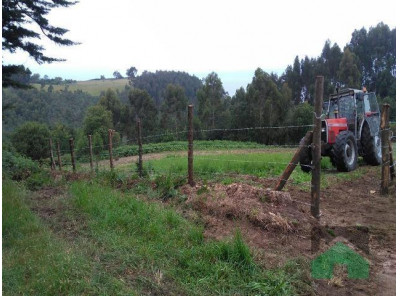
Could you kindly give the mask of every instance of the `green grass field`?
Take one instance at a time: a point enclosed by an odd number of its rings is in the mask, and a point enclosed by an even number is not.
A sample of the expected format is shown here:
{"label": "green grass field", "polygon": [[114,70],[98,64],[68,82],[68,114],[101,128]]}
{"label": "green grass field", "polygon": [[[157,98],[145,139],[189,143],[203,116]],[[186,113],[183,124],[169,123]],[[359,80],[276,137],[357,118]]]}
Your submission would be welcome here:
{"label": "green grass field", "polygon": [[[194,174],[197,179],[213,181],[217,182],[226,180],[226,178],[233,174],[236,178],[240,180],[240,175],[250,175],[265,178],[278,178],[282,173],[290,161],[294,152],[290,150],[283,152],[275,152],[232,154],[207,155],[194,157]],[[187,157],[179,156],[168,156],[164,158],[145,162],[144,166],[148,173],[153,173],[155,176],[160,175],[183,176],[187,175]],[[361,167],[354,171],[347,173],[338,173],[331,164],[328,157],[323,157],[321,163],[322,174],[321,181],[321,186],[326,187],[340,180],[350,180],[360,177],[368,167]],[[310,190],[311,173],[304,173],[298,165],[289,178],[289,182],[294,185],[299,186],[305,190]],[[236,180],[233,177],[232,181]]]}
{"label": "green grass field", "polygon": [[[201,151],[210,150],[208,151],[225,150],[250,149],[258,149],[263,150],[270,149],[269,147],[259,143],[251,142],[229,141],[216,140],[212,141],[204,140],[195,141],[194,146],[194,151]],[[143,144],[142,149],[142,153],[145,154],[166,152],[187,151],[188,147],[187,141],[170,141],[166,142]],[[118,158],[138,155],[138,145],[123,145],[113,148],[113,156]],[[88,161],[89,157],[87,149],[85,149],[76,151],[77,157],[82,161]],[[109,159],[109,153],[107,149],[98,154],[98,159]],[[63,156],[68,160],[69,155]]]}
{"label": "green grass field", "polygon": [[[273,147],[251,142],[221,141],[195,141],[194,149],[202,154],[194,156],[194,173],[196,178],[202,180],[213,180],[217,182],[225,179],[231,175],[245,175],[250,175],[265,178],[278,178],[282,173],[290,161],[296,148]],[[143,149],[144,155],[148,154],[166,152],[153,159],[144,161],[144,168],[147,174],[155,178],[161,175],[168,175],[174,178],[185,177],[187,173],[187,156],[181,153],[187,150],[187,141],[173,141],[171,142],[144,144]],[[364,171],[363,163],[360,157],[360,168],[350,173],[338,173],[331,164],[328,157],[323,157],[321,163],[322,175],[321,186],[327,186],[339,180],[358,178]],[[307,190],[310,188],[311,174],[303,173],[298,165],[289,179],[291,183]],[[115,171],[120,179],[128,178],[135,174],[137,167],[134,160],[131,163],[118,164]],[[115,148],[113,152],[114,157],[124,157],[137,155],[138,149],[136,145],[126,145]],[[80,163],[78,170],[88,171],[88,156],[78,153]],[[104,161],[98,170],[108,172],[109,163]],[[108,152],[104,151],[100,154],[99,159],[108,159]],[[70,163],[69,155],[65,155],[64,164]],[[82,162],[87,163],[82,166]]]}
{"label": "green grass field", "polygon": [[[59,91],[64,90],[67,85],[68,90],[72,91],[81,90],[90,94],[94,96],[99,96],[102,91],[106,91],[109,88],[122,91],[128,83],[128,78],[122,79],[113,79],[97,80],[79,81],[75,83],[69,84],[57,85],[53,85],[55,91]],[[34,88],[40,89],[40,84],[33,84]],[[47,90],[48,85],[46,85]]]}

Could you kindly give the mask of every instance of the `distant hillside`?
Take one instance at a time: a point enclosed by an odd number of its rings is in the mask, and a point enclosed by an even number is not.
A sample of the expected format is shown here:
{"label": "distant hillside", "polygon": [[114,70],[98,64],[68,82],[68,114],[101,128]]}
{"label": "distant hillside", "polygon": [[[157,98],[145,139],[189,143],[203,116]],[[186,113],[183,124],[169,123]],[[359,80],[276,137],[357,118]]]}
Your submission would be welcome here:
{"label": "distant hillside", "polygon": [[27,121],[38,121],[50,125],[54,125],[58,122],[74,128],[81,127],[85,113],[88,107],[98,103],[98,96],[93,96],[85,92],[77,90],[73,92],[69,91],[42,91],[35,89],[25,89],[3,88],[2,91],[3,121],[2,119],[3,133],[8,132]]}
{"label": "distant hillside", "polygon": [[[102,91],[106,91],[109,88],[117,90],[122,91],[124,90],[126,85],[130,85],[127,78],[122,79],[103,79],[105,80],[97,79],[85,81],[79,81],[75,83],[61,84],[57,85],[53,85],[53,91],[63,91],[66,87],[68,91],[74,92],[75,91],[80,90],[89,94],[93,96],[99,96]],[[39,90],[41,89],[41,84],[33,84],[33,86]],[[45,85],[44,88],[46,91],[49,87],[49,85]]]}
{"label": "distant hillside", "polygon": [[[174,84],[179,85],[184,88],[186,96],[191,103],[195,103],[197,90],[202,87],[202,81],[197,77],[181,71],[158,71],[154,72],[144,71],[143,73],[135,78],[134,87],[145,90],[151,95],[158,107],[162,104],[164,96],[164,92],[168,84]],[[42,84],[36,83],[32,84],[36,89],[40,90],[43,88],[46,92],[51,86],[53,92],[65,91],[65,90],[73,92],[80,90],[94,96],[98,96],[103,92],[110,88],[116,90],[120,93],[120,98],[123,103],[128,103],[128,92],[126,92],[126,87],[129,86],[129,81],[127,77],[122,79],[96,79],[85,81],[79,81],[74,83],[46,84],[42,87]]]}
{"label": "distant hillside", "polygon": [[[3,99],[2,103],[3,107],[3,131],[10,132],[20,125],[27,121],[38,121],[47,124],[51,126],[57,123],[62,123],[73,128],[77,128],[81,127],[87,108],[97,103],[102,92],[112,89],[118,91],[118,96],[123,104],[129,104],[128,96],[129,90],[129,80],[126,78],[122,79],[95,79],[86,81],[70,82],[60,80],[59,82],[50,81],[42,81],[42,83],[33,83],[34,89],[25,89],[3,88],[2,93]],[[134,86],[147,91],[153,98],[158,108],[160,108],[164,98],[164,92],[168,84],[177,84],[184,88],[186,96],[191,103],[195,102],[197,90],[202,86],[201,80],[195,76],[190,75],[184,72],[168,71],[158,71],[154,73],[145,71],[139,76],[137,76],[134,82]]]}

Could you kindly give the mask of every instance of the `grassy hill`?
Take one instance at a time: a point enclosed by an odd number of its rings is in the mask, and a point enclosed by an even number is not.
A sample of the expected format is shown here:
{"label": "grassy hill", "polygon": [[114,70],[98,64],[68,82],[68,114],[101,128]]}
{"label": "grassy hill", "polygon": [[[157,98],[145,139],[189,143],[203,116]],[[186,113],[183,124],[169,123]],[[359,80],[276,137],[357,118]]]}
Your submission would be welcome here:
{"label": "grassy hill", "polygon": [[[106,91],[108,88],[115,89],[122,91],[128,83],[127,77],[122,79],[108,79],[100,80],[100,79],[84,81],[79,81],[75,83],[67,84],[53,85],[55,91],[64,90],[67,85],[69,91],[81,90],[90,94],[94,96],[99,96],[102,91]],[[41,88],[40,84],[32,84],[35,88],[39,89]],[[48,85],[44,86],[47,90]]]}

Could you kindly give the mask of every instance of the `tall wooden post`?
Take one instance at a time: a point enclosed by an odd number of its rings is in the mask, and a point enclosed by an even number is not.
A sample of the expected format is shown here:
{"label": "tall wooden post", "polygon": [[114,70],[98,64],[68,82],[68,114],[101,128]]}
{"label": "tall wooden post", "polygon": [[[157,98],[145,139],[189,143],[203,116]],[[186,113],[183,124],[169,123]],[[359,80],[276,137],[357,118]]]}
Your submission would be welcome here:
{"label": "tall wooden post", "polygon": [[193,165],[193,105],[189,105],[188,108],[188,183],[191,187],[195,186],[194,178]]}
{"label": "tall wooden post", "polygon": [[381,190],[381,194],[384,195],[388,194],[389,190],[390,172],[390,167],[389,144],[390,139],[389,120],[389,104],[384,104],[381,115],[381,121],[380,125],[381,133],[382,161]]}
{"label": "tall wooden post", "polygon": [[320,190],[321,156],[321,119],[323,100],[323,94],[324,76],[317,76],[316,78],[315,87],[316,91],[315,91],[314,114],[314,126],[313,135],[312,154],[313,168],[312,172],[311,189],[311,213],[317,220],[320,216]]}
{"label": "tall wooden post", "polygon": [[111,171],[114,167],[113,161],[112,148],[112,141],[113,131],[114,130],[110,129],[108,131],[108,143],[109,153],[110,165]]}
{"label": "tall wooden post", "polygon": [[93,170],[93,156],[92,141],[92,135],[88,135],[89,152],[90,162],[90,166],[92,172]]}
{"label": "tall wooden post", "polygon": [[61,172],[62,168],[61,154],[60,147],[60,143],[61,142],[57,141],[57,156],[59,169]]}
{"label": "tall wooden post", "polygon": [[74,139],[72,138],[70,138],[69,141],[70,146],[71,160],[73,171],[74,172],[76,172],[76,168],[74,152]]}
{"label": "tall wooden post", "polygon": [[50,154],[51,166],[51,170],[55,170],[55,164],[53,152],[52,145],[52,140],[50,137],[49,142]]}
{"label": "tall wooden post", "polygon": [[142,133],[141,122],[139,118],[137,121],[137,129],[138,147],[138,172],[140,177],[143,177],[143,163],[142,156],[143,152],[142,147]]}

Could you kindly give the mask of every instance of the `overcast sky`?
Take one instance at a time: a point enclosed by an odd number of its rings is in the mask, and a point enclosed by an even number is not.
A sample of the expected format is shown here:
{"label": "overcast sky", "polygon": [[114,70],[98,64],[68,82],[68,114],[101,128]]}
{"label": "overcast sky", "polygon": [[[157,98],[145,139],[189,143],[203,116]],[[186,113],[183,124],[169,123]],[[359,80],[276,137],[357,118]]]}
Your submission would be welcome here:
{"label": "overcast sky", "polygon": [[289,64],[292,64],[296,55],[314,57],[319,55],[326,40],[330,39],[332,44],[336,42],[342,48],[350,41],[352,32],[356,29],[373,27],[382,21],[392,28],[396,27],[396,2],[392,0],[369,1],[349,0],[325,1],[321,0],[291,1],[286,0],[268,1],[257,1],[247,0],[237,1],[207,0],[198,1],[178,0],[112,0],[82,0],[77,4],[68,8],[53,10],[49,16],[50,24],[70,29],[67,37],[82,44],[70,47],[61,47],[43,40],[47,55],[67,59],[67,62],[39,65],[21,51],[13,55],[3,52],[3,63],[8,64],[12,63],[23,64],[33,72],[52,77],[59,76],[66,79],[87,80],[101,76],[112,77],[113,70],[118,70],[124,75],[129,66],[135,66],[139,71],[172,70],[184,71],[202,78],[212,71],[217,72],[224,84],[225,88],[232,96],[236,89],[249,83],[256,68],[260,67],[266,71],[281,74]]}

